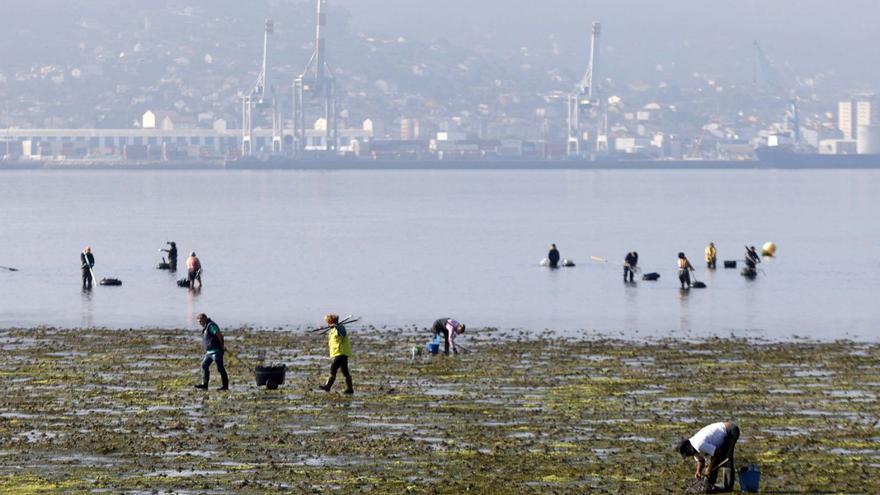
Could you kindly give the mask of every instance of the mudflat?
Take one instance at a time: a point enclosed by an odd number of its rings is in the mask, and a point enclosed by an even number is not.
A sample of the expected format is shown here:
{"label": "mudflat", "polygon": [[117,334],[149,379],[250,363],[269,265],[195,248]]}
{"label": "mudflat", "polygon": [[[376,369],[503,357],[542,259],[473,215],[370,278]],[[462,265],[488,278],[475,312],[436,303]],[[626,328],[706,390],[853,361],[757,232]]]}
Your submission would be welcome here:
{"label": "mudflat", "polygon": [[459,339],[472,352],[456,356],[411,356],[413,345],[422,349],[429,336],[425,329],[372,328],[352,329],[354,397],[343,396],[341,383],[329,394],[316,389],[329,371],[325,338],[300,332],[226,328],[228,349],[246,363],[287,364],[287,382],[276,391],[255,387],[252,370],[228,354],[226,359],[233,390],[219,393],[216,371],[208,393],[192,388],[201,379],[199,330],[6,329],[0,333],[0,493],[314,493],[612,493],[649,494],[682,493],[693,471],[693,462],[682,460],[671,448],[677,440],[716,420],[736,420],[743,431],[736,454],[736,465],[759,464],[763,493],[880,493],[880,427],[878,345],[849,342],[819,343],[797,340],[781,343],[730,339],[641,341],[585,340],[484,329]]}

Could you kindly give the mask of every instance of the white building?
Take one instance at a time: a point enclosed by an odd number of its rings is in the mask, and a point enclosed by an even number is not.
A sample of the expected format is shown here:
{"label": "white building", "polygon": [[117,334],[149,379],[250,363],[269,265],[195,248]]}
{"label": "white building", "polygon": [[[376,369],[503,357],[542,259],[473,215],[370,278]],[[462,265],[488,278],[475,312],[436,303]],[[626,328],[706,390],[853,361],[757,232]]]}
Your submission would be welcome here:
{"label": "white building", "polygon": [[843,134],[844,140],[857,140],[858,126],[867,126],[876,124],[880,124],[880,101],[875,96],[871,95],[842,101],[838,103],[838,127]]}
{"label": "white building", "polygon": [[880,125],[861,125],[858,127],[857,140],[857,150],[858,154],[873,155],[880,155]]}

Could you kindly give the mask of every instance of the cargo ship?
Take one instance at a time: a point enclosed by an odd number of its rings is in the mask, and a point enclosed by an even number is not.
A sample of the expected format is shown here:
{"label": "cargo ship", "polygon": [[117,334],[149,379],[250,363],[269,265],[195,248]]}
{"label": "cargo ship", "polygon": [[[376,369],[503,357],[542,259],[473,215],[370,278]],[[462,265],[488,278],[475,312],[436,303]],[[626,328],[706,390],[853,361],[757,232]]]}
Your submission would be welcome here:
{"label": "cargo ship", "polygon": [[795,169],[863,169],[880,168],[880,155],[872,154],[833,154],[803,153],[787,147],[779,146],[775,147],[758,147],[755,152],[760,168]]}

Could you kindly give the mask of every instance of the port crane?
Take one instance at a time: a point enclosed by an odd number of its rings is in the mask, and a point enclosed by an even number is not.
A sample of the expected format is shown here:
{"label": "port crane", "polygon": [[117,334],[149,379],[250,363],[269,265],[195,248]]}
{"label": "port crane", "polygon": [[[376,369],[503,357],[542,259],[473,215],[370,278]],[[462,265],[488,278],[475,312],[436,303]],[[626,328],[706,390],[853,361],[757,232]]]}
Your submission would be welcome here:
{"label": "port crane", "polygon": [[603,102],[598,90],[599,44],[602,29],[599,21],[592,24],[589,65],[586,72],[573,93],[569,95],[567,103],[568,115],[568,127],[567,153],[568,157],[577,157],[582,155],[582,148],[584,144],[585,121],[598,120],[595,136],[589,140],[593,142],[593,151],[598,152],[607,151],[607,117],[602,115],[604,108]]}
{"label": "port crane", "polygon": [[270,86],[269,43],[270,37],[274,32],[274,21],[270,19],[265,22],[263,50],[261,69],[256,82],[242,97],[242,133],[241,150],[242,156],[252,156],[254,152],[254,114],[271,107],[272,111],[272,138],[271,149],[272,153],[280,153],[282,145],[282,126],[278,102]]}
{"label": "port crane", "polygon": [[[294,154],[301,153],[307,149],[330,152],[336,152],[338,148],[337,108],[336,103],[336,81],[327,60],[326,42],[324,30],[327,24],[326,6],[328,0],[317,0],[317,16],[315,49],[302,74],[297,77],[293,84],[293,126]],[[323,132],[322,143],[307,143],[306,116],[309,110],[317,111],[323,117],[323,127],[318,129]]]}

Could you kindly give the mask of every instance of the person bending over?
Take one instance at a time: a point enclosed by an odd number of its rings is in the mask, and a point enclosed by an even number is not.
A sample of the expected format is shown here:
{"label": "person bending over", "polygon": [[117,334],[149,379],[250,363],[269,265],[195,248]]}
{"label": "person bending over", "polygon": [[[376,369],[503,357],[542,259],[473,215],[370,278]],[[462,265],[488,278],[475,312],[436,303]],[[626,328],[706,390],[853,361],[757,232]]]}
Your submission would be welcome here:
{"label": "person bending over", "polygon": [[638,263],[638,253],[634,251],[627,254],[625,258],[624,265],[624,282],[634,283],[634,276]]}
{"label": "person bending over", "polygon": [[[696,460],[695,478],[704,480],[707,493],[726,492],[733,492],[735,471],[734,460],[734,450],[740,435],[740,428],[733,422],[718,422],[704,427],[692,437],[681,439],[675,448],[683,458],[692,457]],[[724,474],[720,490],[716,485],[719,470],[723,470]]]}
{"label": "person bending over", "polygon": [[444,353],[449,356],[450,346],[452,349],[454,354],[458,354],[458,348],[455,343],[456,336],[464,333],[466,329],[465,325],[451,318],[442,318],[435,321],[432,329],[434,336],[441,336],[444,342]]}

